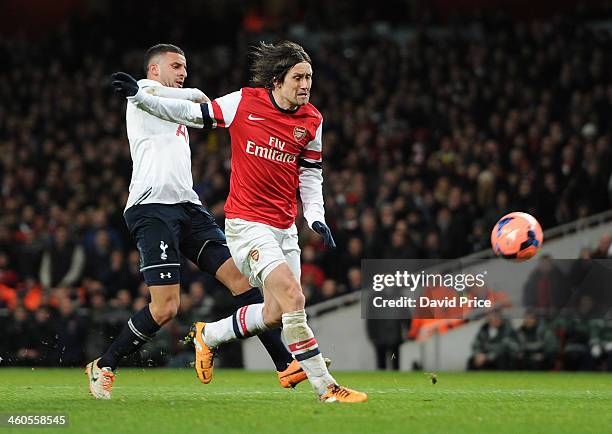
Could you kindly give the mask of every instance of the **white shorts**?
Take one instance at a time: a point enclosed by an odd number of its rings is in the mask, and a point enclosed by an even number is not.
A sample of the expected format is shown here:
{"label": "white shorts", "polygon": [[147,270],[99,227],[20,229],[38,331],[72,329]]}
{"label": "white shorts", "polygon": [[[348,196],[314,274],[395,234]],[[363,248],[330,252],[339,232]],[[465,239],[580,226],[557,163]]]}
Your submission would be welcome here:
{"label": "white shorts", "polygon": [[262,223],[246,221],[238,218],[225,220],[225,233],[229,250],[236,265],[243,275],[248,277],[251,285],[263,288],[263,283],[272,270],[282,263],[287,263],[299,283],[301,273],[300,256],[301,252],[298,243],[298,236],[295,224],[287,229],[279,229]]}

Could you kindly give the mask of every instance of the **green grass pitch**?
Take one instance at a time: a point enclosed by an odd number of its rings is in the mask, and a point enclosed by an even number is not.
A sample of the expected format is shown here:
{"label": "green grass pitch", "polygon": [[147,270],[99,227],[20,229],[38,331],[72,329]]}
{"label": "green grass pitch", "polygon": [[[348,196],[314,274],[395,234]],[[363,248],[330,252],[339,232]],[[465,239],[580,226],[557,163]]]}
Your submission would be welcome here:
{"label": "green grass pitch", "polygon": [[85,375],[81,369],[22,369],[0,368],[0,413],[30,414],[67,413],[70,419],[69,427],[40,429],[0,427],[0,434],[11,432],[96,433],[282,433],[341,433],[345,432],[366,433],[400,432],[405,433],[601,433],[612,432],[612,374],[568,373],[439,373],[436,386],[422,373],[337,373],[336,377],[342,383],[369,393],[369,403],[348,405],[318,403],[308,384],[302,384],[294,390],[281,390],[273,373],[217,370],[212,384],[201,386],[192,370],[140,369],[123,369],[119,371],[113,392],[113,399],[109,401],[94,400],[88,393]]}

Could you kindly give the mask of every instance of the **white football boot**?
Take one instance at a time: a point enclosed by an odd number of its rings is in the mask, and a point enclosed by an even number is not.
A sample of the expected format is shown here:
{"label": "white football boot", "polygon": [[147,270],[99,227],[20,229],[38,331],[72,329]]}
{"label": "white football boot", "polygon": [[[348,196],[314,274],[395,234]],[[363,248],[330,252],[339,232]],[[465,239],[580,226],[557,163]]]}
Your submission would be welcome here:
{"label": "white football boot", "polygon": [[115,379],[115,375],[111,369],[107,367],[99,368],[97,363],[100,359],[99,358],[86,365],[85,372],[89,381],[89,389],[92,395],[97,399],[111,399],[111,391]]}

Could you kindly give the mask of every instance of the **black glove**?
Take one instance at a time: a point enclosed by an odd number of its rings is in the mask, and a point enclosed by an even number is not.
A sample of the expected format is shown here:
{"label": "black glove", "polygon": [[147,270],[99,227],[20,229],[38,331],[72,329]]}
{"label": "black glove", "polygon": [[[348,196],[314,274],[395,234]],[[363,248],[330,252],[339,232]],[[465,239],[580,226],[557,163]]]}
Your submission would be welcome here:
{"label": "black glove", "polygon": [[116,72],[111,75],[112,85],[116,93],[118,93],[124,96],[129,97],[134,96],[138,92],[139,88],[137,81],[130,75],[126,73],[122,72]]}
{"label": "black glove", "polygon": [[328,226],[321,222],[315,221],[312,225],[312,229],[323,237],[325,246],[334,249],[336,248],[336,244],[332,236],[331,231]]}

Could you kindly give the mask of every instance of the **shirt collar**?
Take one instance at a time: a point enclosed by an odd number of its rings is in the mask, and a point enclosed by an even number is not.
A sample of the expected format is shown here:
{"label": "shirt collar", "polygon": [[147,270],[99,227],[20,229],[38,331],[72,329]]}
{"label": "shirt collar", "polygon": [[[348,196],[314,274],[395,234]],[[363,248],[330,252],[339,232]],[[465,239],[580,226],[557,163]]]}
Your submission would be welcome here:
{"label": "shirt collar", "polygon": [[296,109],[292,110],[284,109],[279,106],[275,100],[271,89],[270,91],[269,89],[268,93],[271,101],[275,108],[281,112],[287,114],[294,114],[300,109],[299,105]]}

